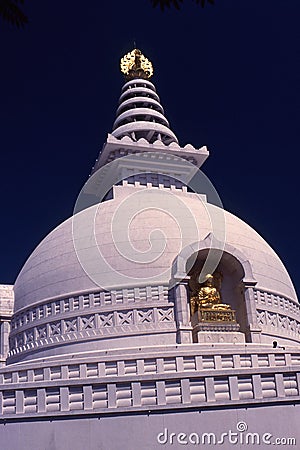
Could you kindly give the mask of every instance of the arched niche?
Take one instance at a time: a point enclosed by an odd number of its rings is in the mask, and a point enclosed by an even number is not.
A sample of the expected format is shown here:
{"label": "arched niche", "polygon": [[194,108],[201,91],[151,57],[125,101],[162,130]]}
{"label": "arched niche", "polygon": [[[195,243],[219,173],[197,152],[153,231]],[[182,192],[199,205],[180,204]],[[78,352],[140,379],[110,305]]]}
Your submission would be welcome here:
{"label": "arched niche", "polygon": [[189,283],[190,279],[190,272],[197,263],[200,269],[209,253],[213,251],[215,256],[218,255],[215,271],[221,272],[223,276],[221,291],[222,301],[230,305],[237,312],[237,320],[240,326],[240,330],[245,334],[246,342],[259,343],[261,331],[257,325],[256,309],[253,294],[253,288],[257,281],[254,279],[250,262],[240,250],[231,245],[217,241],[211,233],[202,241],[196,242],[185,247],[175,259],[172,268],[172,284],[175,285],[173,298],[175,303],[175,308],[177,327],[178,343],[188,342],[192,342],[189,299],[190,295]]}
{"label": "arched niche", "polygon": [[[228,304],[236,313],[236,320],[240,327],[239,331],[243,333],[247,336],[248,324],[246,306],[242,281],[244,279],[245,273],[242,264],[231,254],[223,251],[219,263],[215,269],[214,274],[221,274],[221,280],[219,289],[220,291],[222,303]],[[201,272],[208,255],[209,249],[202,249],[188,259],[186,263],[186,271],[189,278],[188,287],[189,300],[193,290],[191,286],[197,283],[198,276]]]}

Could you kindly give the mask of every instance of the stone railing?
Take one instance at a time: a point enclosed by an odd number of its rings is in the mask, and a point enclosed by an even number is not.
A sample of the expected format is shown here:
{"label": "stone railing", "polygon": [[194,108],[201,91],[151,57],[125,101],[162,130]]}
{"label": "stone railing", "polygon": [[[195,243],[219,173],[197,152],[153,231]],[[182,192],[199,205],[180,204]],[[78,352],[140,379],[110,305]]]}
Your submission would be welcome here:
{"label": "stone railing", "polygon": [[98,357],[92,356],[85,358],[85,362],[75,361],[28,364],[21,369],[14,367],[8,367],[0,371],[1,392],[0,397],[0,413],[5,418],[14,418],[18,416],[41,416],[75,414],[110,413],[122,411],[147,410],[178,408],[208,407],[214,405],[245,404],[299,400],[300,384],[300,353],[258,351],[254,353],[246,350],[242,353],[236,351],[234,355],[227,352],[218,353],[213,349],[192,356],[191,351],[168,351],[168,356],[154,356],[144,351],[138,356],[128,355],[124,358],[120,359],[113,355]]}
{"label": "stone railing", "polygon": [[65,298],[54,299],[26,308],[14,315],[11,326],[9,359],[19,354],[41,348],[93,339],[100,339],[110,337],[121,337],[127,335],[154,333],[175,330],[174,310],[173,305],[168,299],[168,289],[163,286],[148,286],[150,287],[127,289],[108,292],[97,292]]}
{"label": "stone railing", "polygon": [[283,297],[270,292],[265,292],[257,289],[253,289],[253,293],[256,305],[257,315],[257,322],[262,331],[275,336],[278,335],[293,339],[300,342],[300,305],[296,302],[288,298]]}
{"label": "stone railing", "polygon": [[258,325],[262,330],[262,332],[265,332],[274,336],[274,337],[278,335],[293,339],[298,342],[300,341],[300,321],[292,318],[286,315],[279,314],[275,312],[271,312],[267,310],[261,310],[257,309],[257,321]]}
{"label": "stone railing", "polygon": [[281,314],[293,317],[300,320],[300,304],[293,300],[273,293],[260,290],[253,288],[253,294],[254,298],[257,308],[261,310],[263,309],[277,312]]}
{"label": "stone railing", "polygon": [[90,309],[111,307],[111,306],[123,308],[129,305],[150,302],[168,302],[168,288],[165,286],[148,286],[137,288],[108,291],[102,291],[92,292],[84,295],[80,295],[64,298],[58,298],[51,300],[41,302],[38,304],[23,309],[15,314],[11,322],[11,326],[13,331],[40,320],[46,318],[50,320],[64,314],[74,311],[78,312],[83,311],[87,314]]}

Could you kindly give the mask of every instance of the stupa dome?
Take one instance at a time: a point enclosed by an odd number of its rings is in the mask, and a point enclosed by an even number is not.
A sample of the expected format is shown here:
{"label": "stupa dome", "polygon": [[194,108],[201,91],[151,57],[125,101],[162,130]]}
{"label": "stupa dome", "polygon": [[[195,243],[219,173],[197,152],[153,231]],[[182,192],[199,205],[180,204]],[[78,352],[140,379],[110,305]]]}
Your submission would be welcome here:
{"label": "stupa dome", "polygon": [[[77,257],[72,231],[72,218],[69,218],[55,229],[41,242],[28,259],[21,271],[14,286],[15,296],[15,312],[42,301],[60,296],[69,296],[99,289],[98,285],[85,271]],[[226,220],[226,243],[241,251],[245,258],[249,260],[257,286],[296,300],[296,296],[292,282],[283,264],[275,252],[268,244],[253,228],[231,213],[224,211]],[[135,264],[130,262],[121,270],[131,278],[134,273],[136,279],[141,278],[141,283],[151,275],[159,275],[157,282],[168,284],[171,279],[165,277],[168,273],[181,248],[180,237],[174,221],[170,220],[165,225],[161,223],[162,214],[158,211],[145,211],[137,216],[131,228],[131,236],[132,244],[135,248],[146,249],[149,245],[149,235],[151,231],[151,225],[145,226],[152,218],[152,228],[156,228],[155,224],[159,224],[159,228],[164,230],[168,246],[162,256],[146,265]],[[95,216],[95,235],[104,257],[110,261],[111,270],[119,270],[124,259],[117,251],[118,244],[110,229],[114,213],[124,199],[124,187],[121,194],[114,199],[94,206],[82,212],[82,222],[89,221]],[[204,240],[207,235],[212,231],[204,205],[196,196],[187,195],[184,200],[201,226],[199,228],[201,233],[200,240]],[[109,274],[102,273],[103,282]],[[193,243],[193,236],[189,237]],[[132,190],[128,186],[127,191]]]}
{"label": "stupa dome", "polygon": [[[77,214],[78,227],[84,230],[88,223],[94,222],[93,232],[95,239],[86,250],[90,258],[87,263],[80,258],[74,233],[74,218],[70,218],[60,225],[41,242],[26,262],[15,283],[15,312],[12,324],[11,343],[11,355],[15,355],[39,350],[38,354],[48,346],[68,347],[73,344],[80,351],[79,342],[89,341],[88,348],[106,348],[138,345],[145,338],[148,345],[176,342],[174,317],[170,318],[169,328],[164,336],[155,334],[163,330],[152,325],[147,333],[143,329],[143,337],[138,335],[140,330],[114,325],[114,332],[106,335],[101,333],[101,323],[97,333],[91,324],[91,331],[81,331],[80,340],[76,334],[79,330],[70,328],[71,318],[82,316],[82,330],[86,321],[92,318],[87,314],[103,311],[110,314],[125,307],[124,291],[127,296],[145,296],[146,301],[146,290],[155,291],[154,299],[167,305],[172,269],[179,264],[177,255],[184,255],[185,263],[193,251],[204,251],[211,246],[210,239],[212,232],[210,217],[207,211],[207,204],[199,194],[186,193],[183,189],[174,189],[168,193],[187,207],[198,225],[199,235],[195,240],[193,225],[186,221],[186,232],[184,245],[177,221],[158,209],[147,208],[135,216],[128,226],[128,235],[132,246],[138,253],[150,250],[146,264],[128,260],[120,251],[124,234],[112,234],[112,223],[119,208],[126,207],[126,200],[133,194],[161,191],[157,188],[129,185],[114,187],[114,198],[91,207]],[[226,238],[224,250],[225,265],[231,264],[233,272],[239,271],[238,280],[248,282],[254,287],[253,305],[258,315],[265,311],[263,305],[271,302],[274,313],[281,313],[284,309],[296,314],[298,310],[296,295],[290,278],[281,260],[263,238],[251,227],[231,213],[224,211]],[[266,340],[276,337],[298,340],[298,331],[281,330],[279,324],[270,329],[266,326]],[[54,336],[40,334],[46,324],[50,330],[63,319],[67,321],[63,331],[60,325]],[[165,234],[154,235],[151,242],[151,231],[158,228]],[[105,270],[99,262],[99,253],[108,264]],[[161,248],[166,243],[163,253],[157,255],[157,248]],[[33,334],[30,322],[37,327]],[[119,279],[114,273],[124,276]],[[133,335],[139,336],[138,342]],[[126,228],[126,223],[119,226]],[[114,286],[109,286],[109,279]],[[232,262],[236,260],[236,268]],[[127,286],[124,277],[128,279]],[[58,352],[67,350],[61,348]]]}

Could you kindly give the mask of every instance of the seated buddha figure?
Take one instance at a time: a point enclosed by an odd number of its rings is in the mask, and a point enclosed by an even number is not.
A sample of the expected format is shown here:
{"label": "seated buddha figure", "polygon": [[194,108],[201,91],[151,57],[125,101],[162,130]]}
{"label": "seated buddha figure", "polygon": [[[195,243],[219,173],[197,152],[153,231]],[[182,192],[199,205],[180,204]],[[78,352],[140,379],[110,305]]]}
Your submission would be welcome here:
{"label": "seated buddha figure", "polygon": [[206,280],[200,288],[199,288],[197,293],[191,299],[191,311],[193,315],[198,309],[204,309],[225,310],[231,310],[231,307],[229,305],[222,303],[221,296],[219,291],[214,285],[214,279],[213,275],[209,274],[205,276]]}

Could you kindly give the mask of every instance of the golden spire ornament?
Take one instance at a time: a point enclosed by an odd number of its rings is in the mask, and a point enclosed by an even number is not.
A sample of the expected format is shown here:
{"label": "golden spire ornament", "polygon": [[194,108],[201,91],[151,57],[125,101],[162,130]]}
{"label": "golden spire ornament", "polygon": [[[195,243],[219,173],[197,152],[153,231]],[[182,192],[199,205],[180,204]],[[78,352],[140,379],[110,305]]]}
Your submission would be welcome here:
{"label": "golden spire ornament", "polygon": [[136,78],[149,79],[153,74],[153,67],[151,62],[143,55],[139,49],[135,49],[127,54],[121,59],[120,65],[121,71],[125,76],[126,80],[130,80]]}

